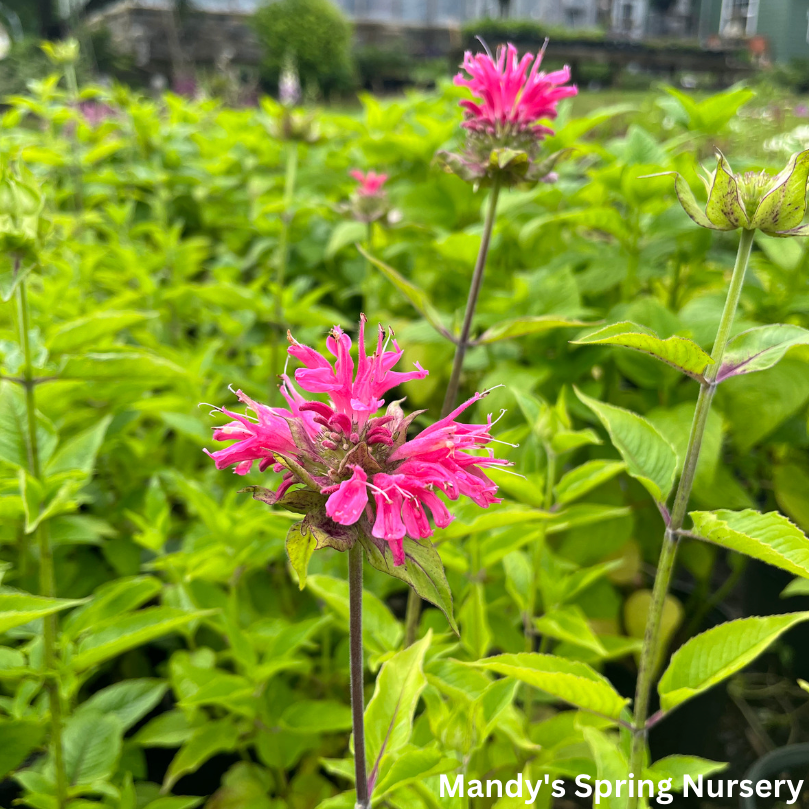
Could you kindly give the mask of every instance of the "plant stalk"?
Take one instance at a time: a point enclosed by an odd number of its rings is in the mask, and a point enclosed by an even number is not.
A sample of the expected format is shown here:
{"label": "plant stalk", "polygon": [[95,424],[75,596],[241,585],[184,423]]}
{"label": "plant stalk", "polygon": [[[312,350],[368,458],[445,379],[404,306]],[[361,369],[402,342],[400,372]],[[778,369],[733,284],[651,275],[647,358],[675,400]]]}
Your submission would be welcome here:
{"label": "plant stalk", "polygon": [[442,409],[442,419],[455,408],[459,389],[463,363],[469,343],[469,336],[484,275],[493,228],[496,218],[496,211],[500,190],[500,182],[495,178],[492,187],[483,230],[482,239],[472,278],[461,332],[456,349],[453,366]]}
{"label": "plant stalk", "polygon": [[289,232],[293,214],[291,210],[295,191],[298,163],[298,143],[291,139],[287,144],[287,154],[282,216],[276,265],[274,312],[274,320],[271,337],[270,402],[277,403],[279,393],[276,381],[281,372],[281,345],[283,341],[283,287],[287,271],[289,255]]}
{"label": "plant stalk", "polygon": [[[711,356],[713,361],[706,371],[702,382],[693,420],[682,474],[679,481],[671,514],[666,530],[655,580],[639,668],[634,711],[634,732],[630,771],[638,777],[642,776],[648,731],[647,724],[650,695],[658,660],[659,635],[664,606],[674,569],[678,542],[678,532],[682,527],[693,485],[704,434],[717,383],[716,379],[730,335],[744,282],[747,267],[753,243],[754,230],[742,230],[736,261],[725,305]],[[636,809],[638,799],[630,797],[628,809]]]}
{"label": "plant stalk", "polygon": [[[44,666],[46,673],[46,685],[49,696],[52,752],[55,772],[58,809],[63,809],[67,801],[67,782],[64,761],[62,739],[62,718],[60,688],[56,668],[57,661],[56,642],[58,627],[56,614],[43,617]],[[22,281],[18,288],[20,337],[24,358],[24,384],[26,404],[29,469],[36,480],[41,480],[41,471],[36,420],[35,386],[32,355],[29,335],[30,327],[30,315],[27,294],[26,282]],[[47,525],[41,523],[36,530],[40,557],[39,576],[40,594],[52,598],[56,596],[56,589],[53,556]]]}
{"label": "plant stalk", "polygon": [[[441,418],[446,417],[455,407],[460,386],[460,382],[464,359],[469,343],[469,336],[483,279],[494,225],[496,218],[496,211],[501,185],[499,180],[495,179],[492,186],[485,218],[481,244],[474,269],[461,332],[456,348],[452,370],[441,413]],[[420,615],[421,599],[411,587],[408,598],[405,626],[405,647],[412,645],[416,640]]]}
{"label": "plant stalk", "polygon": [[362,617],[363,575],[363,548],[359,542],[355,542],[349,553],[349,624],[350,646],[350,683],[355,766],[356,796],[356,809],[370,809],[370,803],[365,752],[363,662]]}

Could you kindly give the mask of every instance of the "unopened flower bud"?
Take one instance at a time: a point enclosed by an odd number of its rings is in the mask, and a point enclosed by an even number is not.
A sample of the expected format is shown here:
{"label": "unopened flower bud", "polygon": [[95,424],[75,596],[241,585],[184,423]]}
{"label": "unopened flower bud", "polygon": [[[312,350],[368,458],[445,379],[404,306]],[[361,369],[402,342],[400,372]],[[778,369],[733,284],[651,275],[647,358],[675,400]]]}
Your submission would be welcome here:
{"label": "unopened flower bud", "polygon": [[806,191],[809,174],[809,150],[793,154],[783,170],[775,176],[765,172],[750,172],[735,174],[723,154],[717,151],[717,169],[702,179],[708,195],[707,205],[702,209],[684,178],[678,172],[666,172],[675,176],[675,189],[681,205],[692,220],[702,227],[724,231],[737,229],[758,230],[772,236],[781,237],[809,235],[809,225],[801,225],[806,212]]}

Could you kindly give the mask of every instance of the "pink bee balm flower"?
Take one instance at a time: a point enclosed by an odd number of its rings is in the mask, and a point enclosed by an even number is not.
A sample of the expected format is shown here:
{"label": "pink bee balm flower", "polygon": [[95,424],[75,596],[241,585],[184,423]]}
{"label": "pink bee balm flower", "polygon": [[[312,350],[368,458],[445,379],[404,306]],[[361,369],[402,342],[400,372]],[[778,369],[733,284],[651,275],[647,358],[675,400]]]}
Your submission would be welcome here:
{"label": "pink bee balm flower", "polygon": [[388,179],[388,175],[384,174],[378,174],[373,171],[365,173],[357,169],[355,169],[349,172],[350,176],[358,182],[357,194],[361,196],[379,196],[382,192],[382,188]]}
{"label": "pink bee balm flower", "polygon": [[465,53],[462,67],[469,75],[469,79],[461,72],[453,79],[456,85],[467,87],[481,101],[461,100],[465,113],[464,127],[471,131],[497,137],[529,134],[538,141],[554,131],[536,122],[541,119],[554,119],[557,115],[558,101],[578,94],[574,85],[564,86],[571,80],[569,67],[546,74],[539,71],[544,52],[538,53],[535,59],[529,52],[520,59],[514,44],[498,48],[496,60],[489,53],[479,54]]}
{"label": "pink bee balm flower", "polygon": [[458,415],[487,394],[477,394],[450,414],[407,441],[407,429],[418,412],[406,417],[396,401],[380,414],[385,394],[405,381],[423,379],[428,373],[416,363],[416,371],[400,372],[392,370],[403,354],[393,336],[380,327],[374,352],[367,355],[364,315],[360,321],[356,364],[351,354],[351,338],[336,326],[326,342],[334,361],[290,337],[289,355],[302,363],[293,376],[298,386],[309,393],[326,395],[327,401],[305,399],[284,374],[281,389],[289,408],[273,408],[254,402],[239,391],[237,395],[255,415],[251,418],[222,409],[233,421],[214,430],[214,439],[235,441],[228,447],[210,454],[219,469],[232,465],[236,474],[246,474],[257,460],[260,468],[284,474],[277,492],[260,495],[265,502],[280,502],[291,486],[300,485],[322,497],[320,508],[333,525],[352,526],[374,540],[381,552],[389,546],[395,566],[406,564],[405,537],[418,541],[433,536],[432,523],[443,529],[453,519],[439,493],[454,501],[464,495],[483,508],[499,502],[496,485],[486,476],[484,469],[509,463],[480,452],[492,441],[490,416],[485,424],[472,425],[456,422]]}

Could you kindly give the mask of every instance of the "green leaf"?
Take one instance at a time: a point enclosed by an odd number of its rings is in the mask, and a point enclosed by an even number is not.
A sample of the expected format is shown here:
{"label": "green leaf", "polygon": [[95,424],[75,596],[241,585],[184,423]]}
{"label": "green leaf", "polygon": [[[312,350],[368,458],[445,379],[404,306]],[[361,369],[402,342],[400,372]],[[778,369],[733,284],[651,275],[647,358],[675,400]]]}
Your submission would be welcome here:
{"label": "green leaf", "polygon": [[462,628],[461,639],[463,645],[474,658],[483,658],[487,653],[492,643],[492,636],[488,618],[485,588],[480,582],[474,582],[469,588],[466,600],[461,608],[459,616]]}
{"label": "green leaf", "polygon": [[797,326],[779,324],[750,329],[734,337],[727,345],[717,377],[718,382],[733,377],[771,368],[781,360],[789,349],[795,346],[809,344],[809,330]]}
{"label": "green leaf", "polygon": [[14,628],[28,623],[32,621],[84,603],[84,600],[60,599],[31,595],[21,592],[1,592],[0,597],[0,635]]}
{"label": "green leaf", "polygon": [[138,576],[119,579],[100,586],[94,593],[90,601],[72,612],[65,621],[62,628],[67,637],[74,638],[83,631],[111,618],[120,618],[122,614],[138,607],[155,597],[163,587],[161,581],[154,576]]}
{"label": "green leaf", "polygon": [[359,249],[363,256],[383,272],[385,276],[410,302],[414,307],[442,336],[454,341],[453,337],[443,324],[442,317],[432,304],[430,296],[423,290],[405,278],[393,268],[373,256],[360,247]]}
{"label": "green leaf", "polygon": [[217,721],[210,721],[194,731],[190,738],[186,741],[172,760],[166,773],[163,784],[163,791],[169,791],[180,778],[195,771],[214,755],[224,752],[230,752],[234,750],[238,741],[239,735],[238,729],[231,719],[227,718]]}
{"label": "green leaf", "polygon": [[677,464],[677,455],[670,443],[645,419],[629,411],[593,399],[576,390],[578,398],[594,412],[607,430],[614,446],[619,451],[627,465],[627,472],[641,483],[658,503],[664,503],[673,485]]}
{"label": "green leaf", "polygon": [[437,549],[428,538],[416,541],[409,538],[404,538],[403,547],[405,555],[405,565],[395,566],[392,555],[386,542],[384,549],[380,549],[374,540],[370,537],[360,534],[359,539],[365,550],[368,561],[372,567],[407,583],[417,592],[419,596],[433,604],[443,612],[453,631],[459,635],[458,627],[454,616],[452,592],[447,581],[442,560]]}
{"label": "green leaf", "polygon": [[423,669],[424,658],[432,640],[432,633],[428,632],[426,636],[409,647],[397,653],[384,663],[377,678],[373,695],[366,708],[365,719],[367,760],[377,772],[382,755],[394,753],[408,743],[411,734],[414,714],[419,697],[427,682]]}
{"label": "green leaf", "polygon": [[[27,443],[27,414],[25,402],[21,388],[8,382],[0,382],[0,460],[17,468],[28,468],[29,461]],[[38,414],[37,423],[37,438],[41,455],[50,453],[56,442],[56,437],[51,426]]]}
{"label": "green leaf", "polygon": [[35,268],[36,264],[28,260],[15,263],[12,257],[8,255],[3,255],[0,259],[0,299],[3,302],[9,302],[14,295],[20,283],[25,280],[28,276]]}
{"label": "green leaf", "polygon": [[588,649],[599,655],[606,656],[607,651],[593,631],[582,609],[576,605],[569,605],[564,607],[550,610],[540,617],[534,619],[534,626],[541,634],[561,641],[565,641]]}
{"label": "green leaf", "polygon": [[70,785],[89,784],[110,777],[114,771],[122,748],[123,727],[117,717],[89,711],[72,716],[65,726],[63,736],[64,762],[65,771]]}
{"label": "green leaf", "polygon": [[737,512],[725,510],[709,512],[690,512],[694,525],[690,534],[699,538],[757,559],[801,577],[809,578],[809,539],[792,523],[785,517],[777,512],[762,513],[749,509]]}
{"label": "green leaf", "polygon": [[287,554],[291,565],[298,577],[300,590],[305,589],[309,562],[317,546],[317,540],[310,531],[306,530],[305,520],[291,525],[287,535],[285,545]]}
{"label": "green leaf", "polygon": [[17,769],[28,757],[31,753],[41,745],[45,735],[45,726],[33,719],[8,719],[0,722],[0,779],[4,778],[9,773]]}
{"label": "green leaf", "polygon": [[168,380],[186,376],[187,371],[165,358],[143,352],[122,352],[118,353],[91,353],[80,355],[66,355],[59,373],[60,379],[113,380],[117,379],[124,380],[138,379],[155,380]]}
{"label": "green leaf", "polygon": [[695,781],[700,776],[707,777],[727,769],[727,764],[692,756],[678,755],[672,755],[656,762],[646,770],[643,777],[657,783],[661,780],[672,779],[672,791],[682,792],[684,785],[684,779],[687,774]]}
{"label": "green leaf", "polygon": [[443,773],[448,773],[458,768],[461,764],[457,760],[445,757],[437,747],[421,748],[412,747],[397,752],[395,755],[385,756],[380,767],[380,777],[373,789],[374,800],[379,801],[386,795],[409,784]]}
{"label": "green leaf", "polygon": [[100,339],[116,333],[128,327],[159,316],[157,312],[121,311],[113,311],[109,310],[99,312],[62,324],[52,332],[46,342],[46,346],[52,354],[60,354],[74,351],[78,348],[97,343]]}
{"label": "green leaf", "polygon": [[509,677],[513,677],[543,691],[559,700],[610,719],[618,719],[629,701],[619,695],[608,681],[586,664],[550,655],[533,653],[499,655],[471,664]]}
{"label": "green leaf", "polygon": [[113,618],[103,622],[81,640],[71,661],[71,668],[75,671],[83,671],[114,657],[118,657],[125,652],[180,629],[190,622],[210,614],[214,611],[189,612],[171,607],[151,607],[121,617]]}
{"label": "green leaf", "polygon": [[780,595],[781,598],[798,597],[804,597],[809,596],[809,579],[803,578],[797,578],[790,582],[783,590]]}
{"label": "green leaf", "polygon": [[330,236],[325,252],[325,259],[332,259],[340,250],[349,245],[356,243],[360,243],[367,238],[368,231],[368,227],[365,223],[356,221],[344,221],[337,224]]}
{"label": "green leaf", "polygon": [[58,448],[45,467],[45,476],[51,477],[61,473],[72,472],[79,472],[84,475],[90,475],[93,471],[96,458],[113,416],[107,416],[100,419],[90,428],[68,440]]}
{"label": "green leaf", "polygon": [[554,315],[544,315],[540,316],[527,316],[506,320],[489,327],[477,340],[473,341],[475,345],[487,344],[502,340],[534,335],[561,328],[579,327],[589,325],[585,322],[561,317]]}
{"label": "green leaf", "polygon": [[562,476],[554,489],[557,502],[561,504],[567,504],[583,496],[612,478],[626,469],[626,464],[618,461],[604,460],[593,460],[585,463]]}
{"label": "green leaf", "polygon": [[297,700],[284,711],[280,721],[282,726],[289,730],[304,733],[332,733],[350,730],[352,726],[352,717],[351,708],[345,704],[329,700]]}
{"label": "green leaf", "polygon": [[809,530],[809,499],[806,495],[809,490],[809,468],[792,463],[774,465],[772,476],[776,499],[779,507],[787,515],[805,532]]}
{"label": "green leaf", "polygon": [[626,757],[617,742],[601,731],[593,727],[585,727],[582,731],[585,740],[590,748],[596,765],[598,779],[605,783],[610,793],[605,797],[601,797],[599,804],[607,809],[625,809],[629,803],[628,790],[624,789],[618,798],[616,782],[628,780],[629,766]]}
{"label": "green leaf", "polygon": [[128,730],[154,708],[158,705],[168,688],[166,683],[156,679],[132,679],[113,684],[96,692],[75,711],[74,716],[86,713],[96,713],[116,717],[124,731]]}
{"label": "green leaf", "polygon": [[[375,595],[366,590],[363,593],[363,639],[368,649],[380,654],[391,651],[398,646],[402,636],[402,627],[384,603]],[[349,618],[348,582],[339,579],[319,574],[307,576],[307,586],[316,596],[324,601],[342,620],[347,626]]]}
{"label": "green leaf", "polygon": [[189,739],[197,727],[204,721],[204,717],[198,713],[198,721],[191,723],[183,711],[173,710],[158,715],[138,731],[132,739],[134,743],[144,747],[177,747]]}
{"label": "green leaf", "polygon": [[677,336],[662,339],[652,330],[631,322],[622,322],[605,327],[587,336],[570,342],[577,345],[611,345],[630,348],[658,359],[697,380],[702,382],[706,368],[713,363],[711,357],[693,341]]}
{"label": "green leaf", "polygon": [[779,637],[794,626],[809,619],[809,611],[785,615],[745,618],[720,625],[692,638],[675,653],[658,686],[662,710],[668,711],[717,684],[746,666],[762,653]]}

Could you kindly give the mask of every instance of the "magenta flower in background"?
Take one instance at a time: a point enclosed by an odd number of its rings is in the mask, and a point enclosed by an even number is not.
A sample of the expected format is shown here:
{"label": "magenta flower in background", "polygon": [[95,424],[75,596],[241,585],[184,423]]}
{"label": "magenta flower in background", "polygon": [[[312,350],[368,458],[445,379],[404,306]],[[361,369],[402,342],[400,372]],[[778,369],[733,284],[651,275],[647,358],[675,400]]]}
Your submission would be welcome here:
{"label": "magenta flower in background", "polygon": [[94,100],[88,100],[78,103],[78,109],[84,119],[89,126],[94,127],[99,125],[116,114],[115,110],[108,104]]}
{"label": "magenta flower in background", "polygon": [[541,156],[542,141],[554,131],[539,121],[556,119],[559,101],[577,95],[576,85],[570,85],[570,71],[568,67],[546,74],[539,70],[545,49],[535,56],[527,52],[521,59],[514,44],[499,47],[495,58],[488,52],[476,54],[466,51],[460,71],[454,78],[455,85],[466,87],[475,95],[475,100],[463,99],[459,103],[464,113],[463,127],[467,133],[465,149],[460,153],[440,151],[435,155],[446,170],[477,186],[494,184],[510,186],[521,182],[554,181],[553,167],[564,151]]}
{"label": "magenta flower in background", "polygon": [[377,196],[383,193],[382,189],[388,178],[387,174],[378,174],[372,170],[365,173],[358,169],[354,169],[349,172],[350,176],[358,182],[358,187],[355,192],[362,196]]}
{"label": "magenta flower in background", "polygon": [[469,75],[468,79],[462,72],[455,75],[454,84],[468,88],[481,101],[461,100],[460,105],[464,108],[465,118],[463,125],[468,130],[500,138],[529,133],[532,138],[541,139],[554,131],[536,122],[541,119],[554,119],[557,115],[557,106],[560,100],[577,95],[577,86],[566,84],[571,80],[569,67],[546,74],[539,70],[544,52],[537,53],[536,59],[530,52],[519,58],[515,45],[509,44],[498,48],[496,59],[488,53],[479,54],[465,53],[462,67]]}
{"label": "magenta flower in background", "polygon": [[210,454],[219,470],[233,465],[235,473],[245,475],[256,461],[261,472],[270,469],[284,476],[271,502],[280,502],[292,486],[301,484],[322,494],[326,516],[341,526],[357,526],[383,550],[387,543],[397,566],[405,564],[404,537],[416,540],[433,536],[432,524],[444,529],[453,519],[439,493],[454,501],[465,495],[482,508],[498,502],[496,485],[485,475],[485,468],[510,464],[506,460],[494,458],[491,451],[479,454],[491,441],[492,418],[479,425],[458,423],[457,416],[487,394],[477,394],[441,420],[407,440],[407,429],[418,413],[405,416],[397,401],[380,414],[387,392],[406,381],[423,379],[428,373],[416,363],[414,371],[400,372],[392,370],[403,354],[393,335],[380,328],[373,354],[367,355],[364,315],[359,327],[357,364],[351,354],[352,340],[337,326],[326,341],[333,361],[290,337],[289,355],[302,363],[293,376],[298,386],[309,393],[326,394],[328,401],[304,399],[285,373],[280,387],[289,408],[275,408],[256,403],[239,391],[236,396],[255,414],[251,417],[220,409],[234,421],[213,430],[215,440],[235,442]]}

